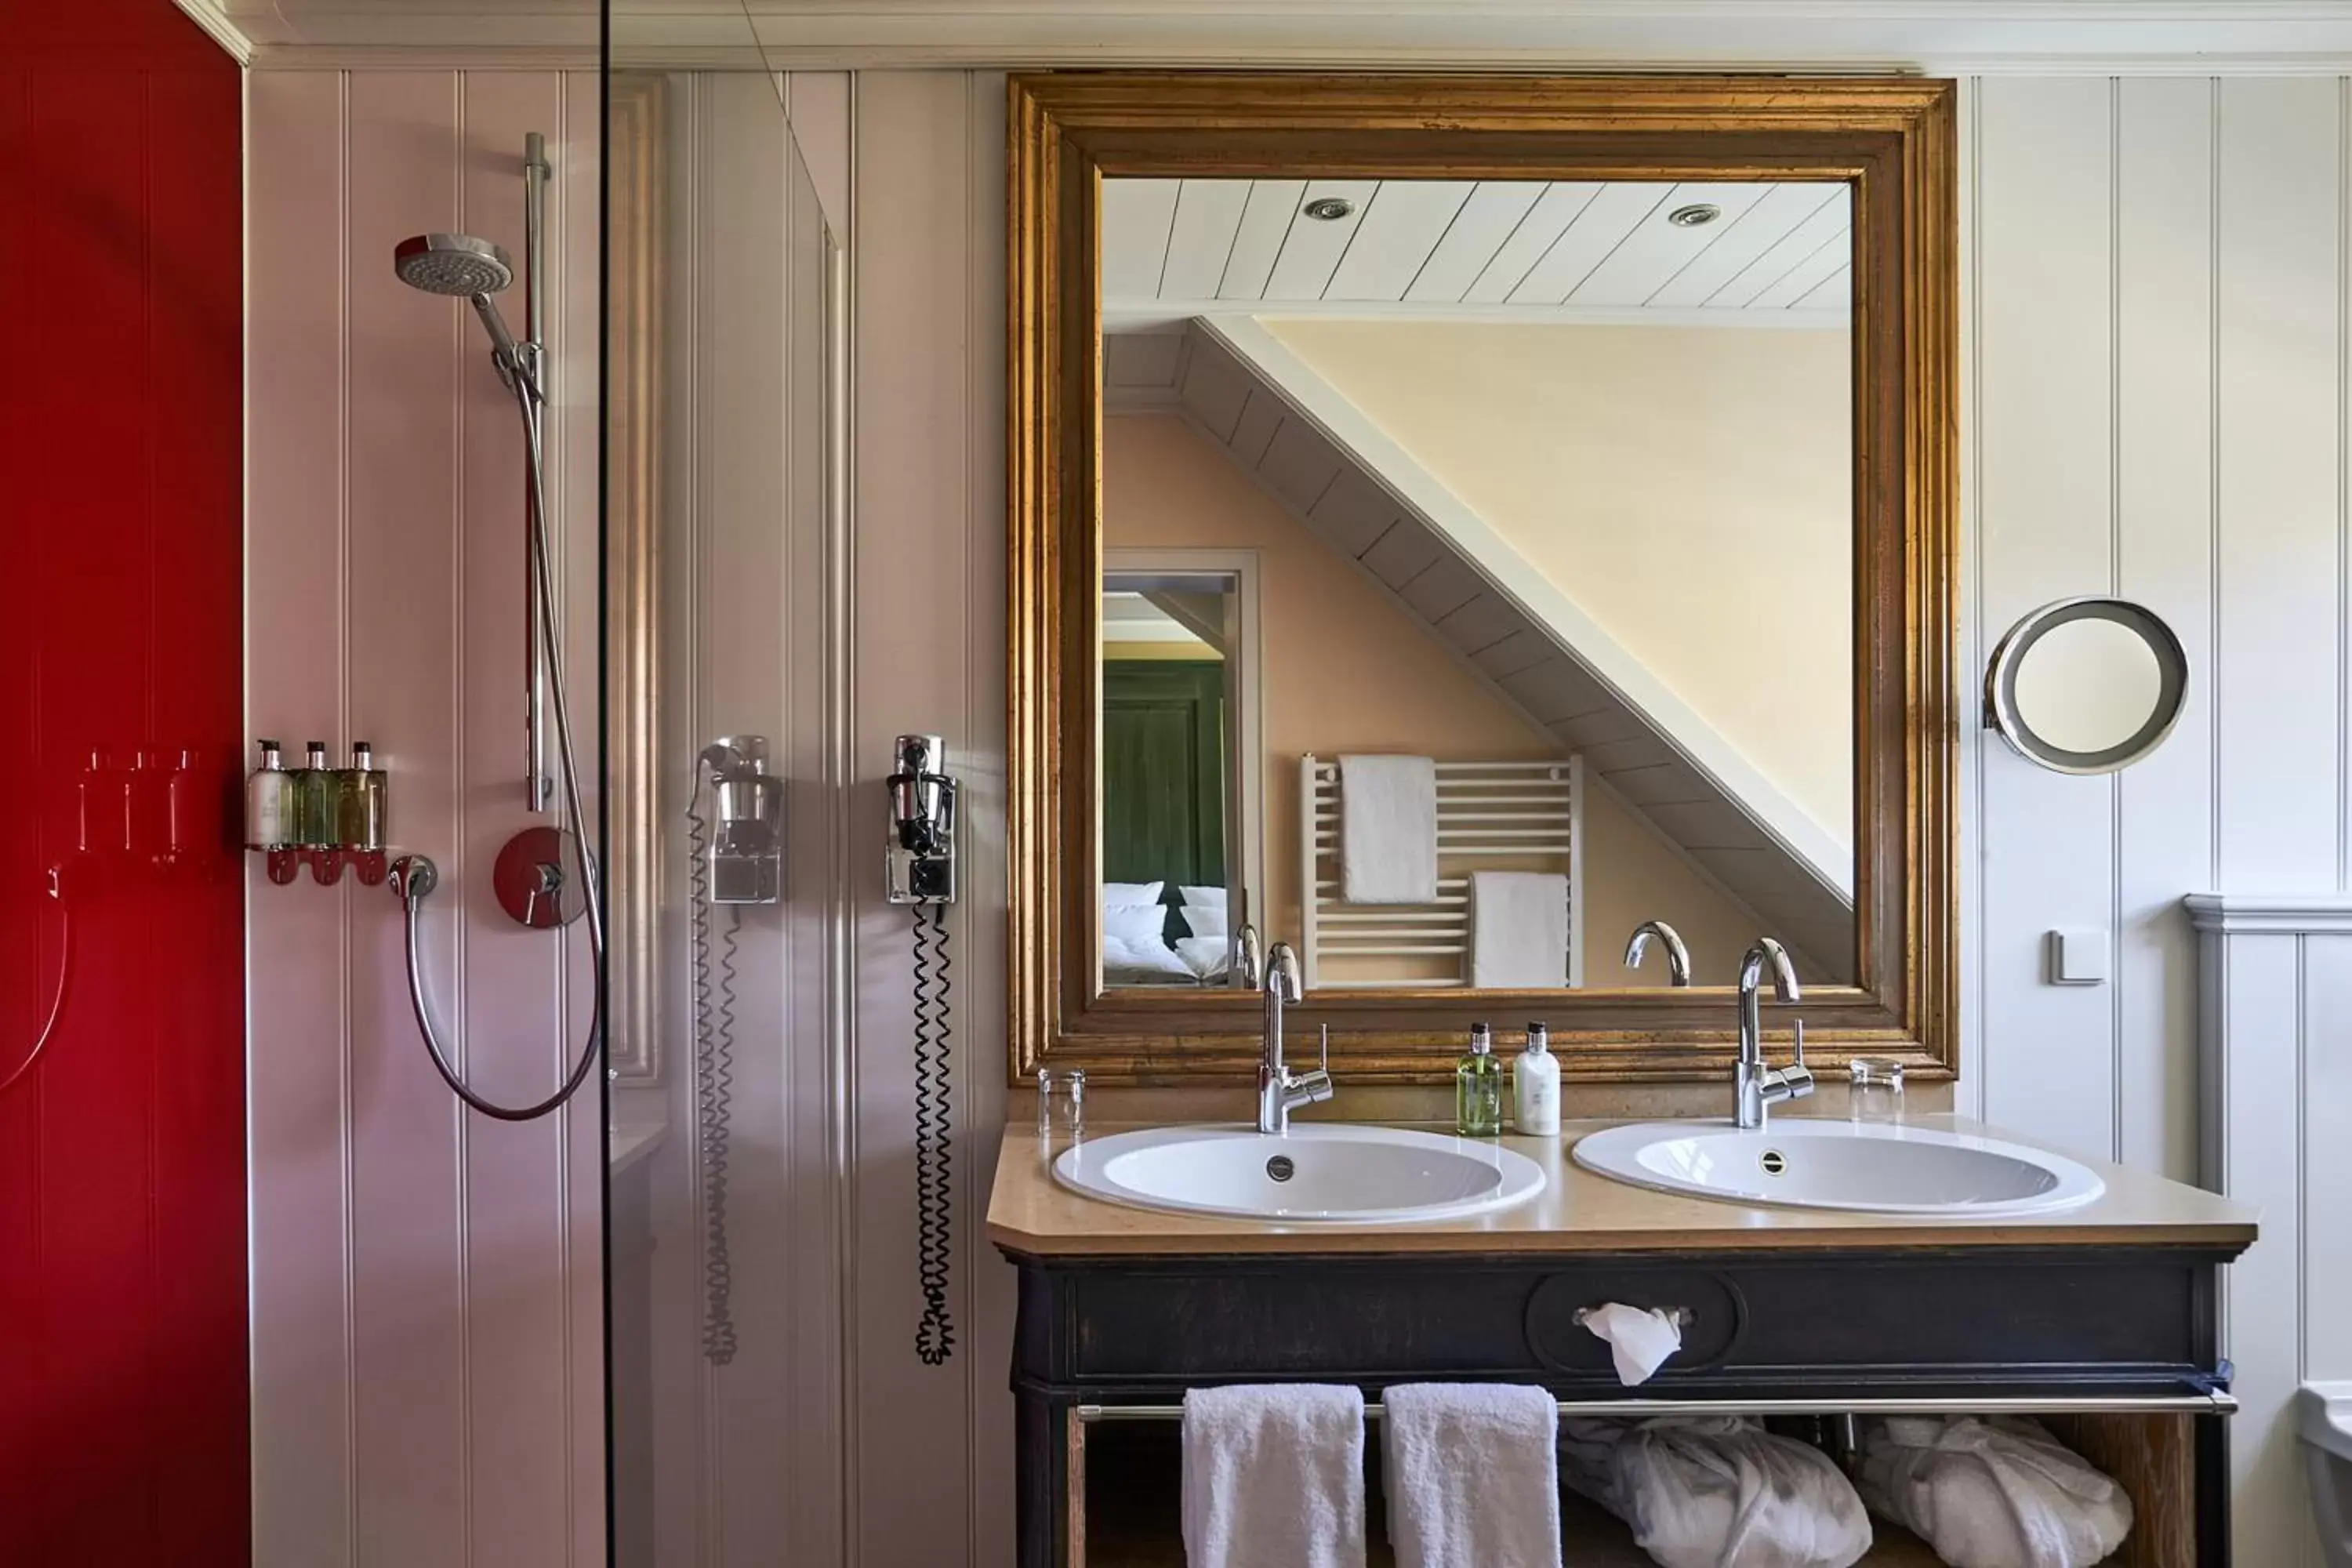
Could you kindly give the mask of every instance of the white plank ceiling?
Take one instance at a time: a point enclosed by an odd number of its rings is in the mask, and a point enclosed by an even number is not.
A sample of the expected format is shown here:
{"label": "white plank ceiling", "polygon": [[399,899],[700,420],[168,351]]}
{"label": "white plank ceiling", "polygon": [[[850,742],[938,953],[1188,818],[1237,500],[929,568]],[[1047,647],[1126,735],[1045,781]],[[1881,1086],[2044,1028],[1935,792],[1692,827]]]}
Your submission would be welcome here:
{"label": "white plank ceiling", "polygon": [[[1821,324],[1851,312],[1851,205],[1849,186],[1834,182],[1729,183],[1352,180],[1112,179],[1104,183],[1102,273],[1106,321],[1117,327],[1151,327],[1198,315],[1321,313],[1436,315],[1494,313],[1747,325]],[[1670,216],[1696,205],[1717,208],[1718,217],[1693,227],[1675,224]],[[1315,207],[1344,202],[1344,216],[1318,218]]]}

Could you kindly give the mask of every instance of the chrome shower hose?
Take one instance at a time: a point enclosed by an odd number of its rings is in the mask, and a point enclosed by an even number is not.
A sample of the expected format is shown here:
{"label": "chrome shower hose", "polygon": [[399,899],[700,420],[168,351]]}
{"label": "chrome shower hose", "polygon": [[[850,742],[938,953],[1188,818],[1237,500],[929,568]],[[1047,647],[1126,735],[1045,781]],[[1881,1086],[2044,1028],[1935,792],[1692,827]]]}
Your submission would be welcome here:
{"label": "chrome shower hose", "polygon": [[583,805],[560,640],[558,637],[544,506],[543,452],[538,390],[526,375],[511,373],[506,376],[521,413],[529,446],[529,531],[542,645],[547,665],[567,810],[581,863],[581,884],[594,968],[593,999],[586,1041],[561,1086],[545,1099],[524,1106],[499,1105],[469,1088],[448,1057],[431,1021],[423,982],[419,941],[424,901],[438,884],[437,868],[424,855],[403,856],[393,867],[391,883],[404,906],[406,971],[414,1015],[433,1065],[452,1091],[477,1112],[503,1121],[525,1121],[541,1118],[564,1105],[585,1082],[601,1057],[601,1012],[605,979],[605,933],[598,867],[589,846],[588,824]]}

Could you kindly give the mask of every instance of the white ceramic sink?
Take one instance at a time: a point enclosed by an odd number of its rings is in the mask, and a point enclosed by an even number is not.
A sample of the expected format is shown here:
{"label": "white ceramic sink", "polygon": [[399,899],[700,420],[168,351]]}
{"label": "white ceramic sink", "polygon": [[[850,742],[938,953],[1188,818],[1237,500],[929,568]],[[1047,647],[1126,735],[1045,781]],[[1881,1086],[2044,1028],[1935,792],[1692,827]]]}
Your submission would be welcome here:
{"label": "white ceramic sink", "polygon": [[1540,1192],[1547,1178],[1535,1162],[1493,1142],[1370,1125],[1316,1123],[1297,1125],[1277,1137],[1234,1126],[1188,1126],[1137,1131],[1086,1140],[1062,1153],[1052,1166],[1056,1182],[1087,1195],[1137,1207],[1295,1222],[1354,1223],[1400,1222],[1460,1216],[1508,1207]]}
{"label": "white ceramic sink", "polygon": [[1909,1126],[1782,1118],[1761,1131],[1740,1131],[1726,1121],[1628,1124],[1590,1134],[1571,1152],[1577,1163],[1611,1178],[1646,1187],[1728,1201],[1838,1210],[1984,1218],[2043,1214],[2089,1204],[2105,1190],[2098,1174],[2065,1157],[1989,1136]]}

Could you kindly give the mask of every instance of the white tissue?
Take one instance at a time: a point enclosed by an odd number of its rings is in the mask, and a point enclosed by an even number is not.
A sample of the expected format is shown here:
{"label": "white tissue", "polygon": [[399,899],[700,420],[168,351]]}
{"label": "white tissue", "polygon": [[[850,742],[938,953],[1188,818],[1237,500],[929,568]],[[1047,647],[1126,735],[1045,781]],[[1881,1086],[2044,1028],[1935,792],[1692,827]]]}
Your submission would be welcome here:
{"label": "white tissue", "polygon": [[1668,1358],[1681,1348],[1681,1331],[1672,1317],[1665,1312],[1612,1302],[1585,1310],[1581,1318],[1584,1327],[1611,1346],[1615,1371],[1624,1387],[1636,1386],[1647,1381]]}

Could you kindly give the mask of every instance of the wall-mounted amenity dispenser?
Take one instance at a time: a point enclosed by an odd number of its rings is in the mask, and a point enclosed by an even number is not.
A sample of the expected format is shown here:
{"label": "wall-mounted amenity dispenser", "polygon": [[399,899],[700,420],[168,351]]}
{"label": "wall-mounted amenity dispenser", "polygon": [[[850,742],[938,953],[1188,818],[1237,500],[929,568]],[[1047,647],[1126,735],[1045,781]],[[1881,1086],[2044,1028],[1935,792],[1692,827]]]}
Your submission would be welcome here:
{"label": "wall-mounted amenity dispenser", "polygon": [[[265,856],[269,880],[281,885],[293,881],[306,861],[320,884],[336,884],[346,866],[354,868],[362,883],[373,887],[387,877],[387,774],[376,765],[369,742],[354,742],[347,767],[330,767],[325,742],[309,742],[303,768],[286,770],[278,741],[258,740],[259,765],[247,777],[244,844]],[[181,823],[192,815],[175,778],[165,805],[170,825],[163,836],[174,853],[184,852],[189,837]]]}

